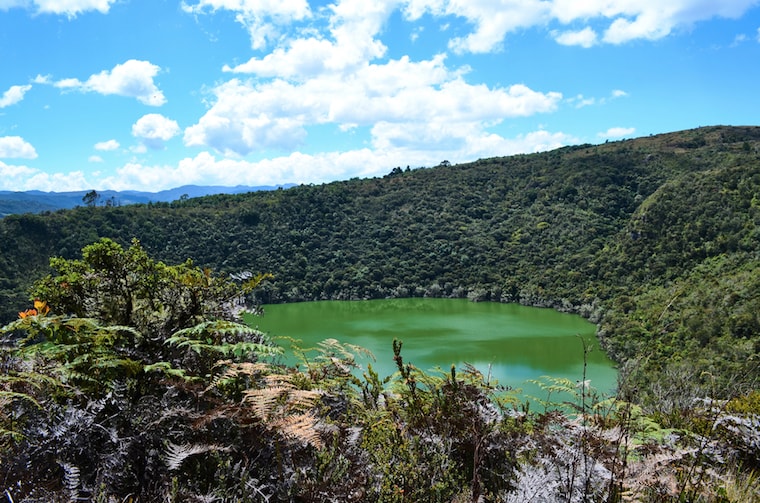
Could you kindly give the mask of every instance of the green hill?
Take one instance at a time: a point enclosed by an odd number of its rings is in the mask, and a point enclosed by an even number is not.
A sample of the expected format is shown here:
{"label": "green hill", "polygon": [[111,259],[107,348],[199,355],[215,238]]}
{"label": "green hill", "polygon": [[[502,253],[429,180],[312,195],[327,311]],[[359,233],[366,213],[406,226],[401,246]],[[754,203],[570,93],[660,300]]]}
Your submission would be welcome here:
{"label": "green hill", "polygon": [[76,257],[82,247],[104,236],[125,244],[137,237],[152,256],[174,264],[191,257],[196,264],[231,273],[245,271],[274,273],[275,278],[259,293],[263,302],[420,296],[449,296],[547,306],[581,313],[600,325],[600,337],[609,353],[622,363],[627,382],[636,384],[643,401],[663,398],[667,392],[645,384],[666,372],[695,373],[694,383],[714,386],[718,391],[738,385],[751,386],[758,378],[756,359],[760,346],[759,254],[760,127],[709,127],[605,144],[572,146],[544,153],[478,160],[472,163],[411,170],[397,168],[383,178],[353,180],[239,195],[220,195],[167,203],[114,207],[78,208],[54,213],[11,215],[0,221],[0,316],[8,322],[27,304],[25,288],[46,273],[49,256]]}

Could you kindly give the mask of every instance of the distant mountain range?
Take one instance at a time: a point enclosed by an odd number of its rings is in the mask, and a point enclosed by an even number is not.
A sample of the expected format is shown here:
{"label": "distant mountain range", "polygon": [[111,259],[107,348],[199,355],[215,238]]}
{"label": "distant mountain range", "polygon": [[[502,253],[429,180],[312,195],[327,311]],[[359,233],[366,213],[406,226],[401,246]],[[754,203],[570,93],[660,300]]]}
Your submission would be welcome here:
{"label": "distant mountain range", "polygon": [[222,186],[205,186],[187,185],[157,192],[127,191],[115,191],[111,190],[97,191],[94,195],[92,190],[88,191],[54,192],[32,191],[17,192],[9,191],[0,191],[0,218],[11,214],[28,213],[36,213],[66,209],[87,205],[85,198],[89,193],[94,196],[90,202],[99,205],[125,205],[155,202],[170,202],[186,198],[192,198],[218,194],[237,194],[250,192],[265,191],[293,187],[295,183],[275,186],[246,186],[240,185],[232,187]]}

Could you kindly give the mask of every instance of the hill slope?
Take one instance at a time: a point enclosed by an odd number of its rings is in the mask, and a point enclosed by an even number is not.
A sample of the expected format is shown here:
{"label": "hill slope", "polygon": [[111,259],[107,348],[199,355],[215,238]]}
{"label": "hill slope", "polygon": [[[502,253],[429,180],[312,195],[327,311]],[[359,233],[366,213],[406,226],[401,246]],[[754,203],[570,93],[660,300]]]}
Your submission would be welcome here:
{"label": "hill slope", "polygon": [[[711,127],[599,145],[580,145],[544,153],[481,160],[470,164],[404,171],[397,169],[385,177],[238,195],[220,195],[161,204],[76,209],[51,214],[10,216],[0,221],[0,287],[5,321],[24,305],[24,287],[45,273],[48,256],[76,257],[81,247],[105,236],[126,243],[135,236],[153,256],[174,264],[191,256],[196,263],[229,273],[245,270],[271,272],[277,277],[260,294],[264,302],[404,296],[466,296],[476,300],[512,301],[578,311],[601,325],[600,336],[613,357],[630,365],[624,369],[631,382],[639,382],[669,361],[704,361],[702,367],[725,377],[717,384],[727,387],[737,374],[745,385],[759,377],[750,363],[760,349],[759,302],[750,286],[758,282],[758,199],[760,192],[760,127]],[[699,310],[700,305],[720,301],[720,307]]]}

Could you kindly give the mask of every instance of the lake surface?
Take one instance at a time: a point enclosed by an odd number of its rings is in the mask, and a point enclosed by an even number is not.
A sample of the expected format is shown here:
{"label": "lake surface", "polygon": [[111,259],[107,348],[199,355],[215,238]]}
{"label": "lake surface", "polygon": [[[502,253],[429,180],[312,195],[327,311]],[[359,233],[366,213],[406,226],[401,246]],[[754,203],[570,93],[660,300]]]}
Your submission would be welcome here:
{"label": "lake surface", "polygon": [[[392,342],[395,337],[403,342],[402,353],[404,361],[426,371],[438,367],[448,371],[453,363],[459,368],[465,362],[472,364],[486,375],[489,371],[500,384],[523,390],[524,395],[546,398],[546,394],[526,381],[546,375],[580,381],[583,375],[583,346],[580,337],[593,349],[587,358],[586,377],[597,390],[608,395],[615,390],[617,374],[613,363],[598,347],[594,325],[579,316],[546,309],[487,302],[474,303],[464,299],[425,299],[416,298],[360,301],[326,301],[271,305],[264,306],[264,315],[250,321],[272,337],[291,337],[302,341],[302,347],[312,347],[324,339],[332,338],[369,349],[378,360],[364,359],[357,360],[364,368],[368,362],[383,377],[397,371],[393,359]],[[287,340],[276,340],[287,349],[291,346]],[[293,358],[286,363],[296,363]]]}

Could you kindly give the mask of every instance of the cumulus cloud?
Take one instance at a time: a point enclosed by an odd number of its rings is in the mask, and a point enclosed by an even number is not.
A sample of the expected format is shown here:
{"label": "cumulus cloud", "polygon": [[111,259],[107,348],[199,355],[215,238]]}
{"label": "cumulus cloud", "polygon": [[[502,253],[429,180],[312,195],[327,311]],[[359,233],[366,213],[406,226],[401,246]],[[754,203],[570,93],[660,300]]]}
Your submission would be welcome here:
{"label": "cumulus cloud", "polygon": [[0,160],[0,190],[23,191],[30,190],[53,191],[66,191],[83,190],[93,186],[86,181],[84,174],[80,171],[65,173],[55,173],[51,174],[45,173],[37,169],[22,165],[12,165],[4,163]]}
{"label": "cumulus cloud", "polygon": [[550,3],[542,0],[525,0],[518,2],[511,0],[499,0],[495,1],[483,0],[407,0],[405,10],[406,18],[415,21],[427,13],[437,16],[454,16],[466,19],[475,29],[467,35],[453,38],[449,43],[449,48],[458,53],[484,53],[500,48],[506,34],[521,29],[546,23],[549,19]]}
{"label": "cumulus cloud", "polygon": [[6,190],[19,190],[14,188],[8,182],[12,180],[14,181],[31,175],[37,172],[35,169],[24,166],[10,165],[0,161],[0,187]]}
{"label": "cumulus cloud", "polygon": [[606,131],[598,133],[597,136],[604,139],[621,138],[630,136],[635,133],[635,128],[615,127],[611,127]]}
{"label": "cumulus cloud", "polygon": [[597,34],[592,28],[588,27],[578,31],[553,32],[554,37],[557,42],[562,45],[575,46],[580,46],[586,48],[588,48],[596,44],[597,40]]}
{"label": "cumulus cloud", "polygon": [[226,66],[223,70],[238,73],[254,73],[263,77],[272,77],[297,78],[303,80],[325,73],[343,72],[356,69],[369,62],[384,55],[387,48],[377,37],[395,7],[392,2],[370,2],[361,4],[343,1],[329,6],[330,14],[326,22],[326,33],[318,32],[312,36],[296,38],[288,41],[283,47],[278,47],[263,58],[252,57],[248,62],[232,67]]}
{"label": "cumulus cloud", "polygon": [[445,57],[440,55],[428,60],[413,63],[406,57],[381,64],[366,64],[350,73],[330,72],[302,82],[276,78],[266,82],[253,82],[233,79],[214,88],[213,104],[197,123],[187,128],[184,137],[186,145],[211,147],[226,155],[245,155],[261,149],[293,149],[306,138],[306,128],[314,125],[335,124],[344,130],[359,126],[371,126],[379,122],[420,124],[477,122],[496,123],[510,117],[523,117],[554,111],[563,96],[557,92],[538,92],[520,83],[502,89],[470,84],[462,78],[467,69],[450,70],[445,65]]}
{"label": "cumulus cloud", "polygon": [[518,2],[511,0],[407,0],[404,4],[404,11],[408,20],[417,20],[425,14],[436,16],[453,16],[465,19],[474,29],[467,35],[453,38],[448,47],[457,52],[483,53],[498,50],[508,34],[524,29],[558,24],[572,29],[554,30],[554,37],[557,43],[590,47],[598,42],[596,31],[603,31],[602,42],[618,44],[637,39],[657,39],[668,35],[676,28],[717,17],[734,18],[738,17],[757,4],[757,0],[727,0],[718,2],[702,0],[674,0],[667,2],[660,0],[641,0],[634,2],[630,0],[526,0]]}
{"label": "cumulus cloud", "polygon": [[[131,59],[122,64],[118,64],[110,71],[106,70],[90,76],[87,80],[83,82],[75,78],[67,78],[52,82],[56,87],[66,90],[76,90],[82,92],[94,92],[105,95],[116,95],[134,98],[144,104],[151,106],[160,106],[167,102],[164,95],[154,82],[154,77],[160,72],[160,67],[149,62]],[[38,76],[35,81],[41,83],[51,82],[50,77]]]}
{"label": "cumulus cloud", "polygon": [[0,108],[4,108],[15,104],[23,100],[25,93],[31,89],[32,85],[14,85],[4,92],[0,99]]}
{"label": "cumulus cloud", "polygon": [[0,158],[14,158],[33,159],[37,158],[37,154],[35,148],[29,143],[19,136],[7,136],[3,137],[0,137]]}
{"label": "cumulus cloud", "polygon": [[95,150],[104,151],[110,151],[118,149],[120,146],[119,142],[114,139],[111,139],[103,142],[99,142],[94,145]]}
{"label": "cumulus cloud", "polygon": [[93,155],[88,158],[88,162],[95,163],[99,163],[103,162],[103,158],[99,156],[95,155]]}
{"label": "cumulus cloud", "polygon": [[159,114],[146,114],[136,121],[132,128],[132,135],[140,139],[145,146],[154,149],[159,149],[163,148],[165,142],[177,135],[180,131],[178,123]]}
{"label": "cumulus cloud", "polygon": [[94,10],[104,14],[109,11],[111,4],[115,4],[116,0],[13,0],[2,0],[0,3],[0,10],[5,10],[16,7],[29,8],[34,8],[37,13],[48,14],[65,15],[72,18],[81,13]]}
{"label": "cumulus cloud", "polygon": [[248,30],[251,40],[252,49],[262,49],[271,41],[277,39],[281,33],[281,28],[311,16],[311,10],[306,0],[200,0],[196,3],[183,3],[182,8],[187,12],[197,14],[226,10],[236,13],[235,19]]}
{"label": "cumulus cloud", "polygon": [[[363,148],[341,152],[328,152],[313,154],[295,152],[287,155],[254,161],[216,156],[204,151],[191,158],[186,158],[174,165],[148,165],[132,162],[120,168],[116,176],[102,179],[98,185],[116,190],[140,188],[158,190],[175,186],[176,180],[199,185],[274,185],[286,182],[303,183],[322,183],[330,180],[383,175],[396,166],[434,166],[445,158],[455,162],[464,162],[486,157],[543,151],[578,142],[577,138],[564,133],[540,130],[510,138],[480,130],[456,131],[458,125],[440,125],[438,130],[430,131],[421,126],[415,127],[383,123],[373,127],[375,138],[372,148]],[[413,134],[425,134],[430,143],[419,149]],[[438,138],[459,138],[456,144],[438,141]],[[463,127],[475,128],[470,124]]]}

